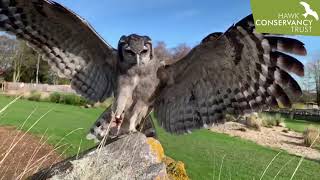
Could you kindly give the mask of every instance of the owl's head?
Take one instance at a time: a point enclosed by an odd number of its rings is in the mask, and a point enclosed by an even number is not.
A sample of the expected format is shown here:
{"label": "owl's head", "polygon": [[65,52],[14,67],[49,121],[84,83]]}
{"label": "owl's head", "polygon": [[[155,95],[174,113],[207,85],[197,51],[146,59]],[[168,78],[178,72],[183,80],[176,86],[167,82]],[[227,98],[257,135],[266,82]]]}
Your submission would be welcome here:
{"label": "owl's head", "polygon": [[128,36],[122,36],[118,44],[118,50],[120,59],[120,63],[128,67],[129,68],[136,65],[141,65],[150,63],[153,57],[153,52],[152,43],[151,39],[147,36],[141,36],[134,34],[132,34]]}

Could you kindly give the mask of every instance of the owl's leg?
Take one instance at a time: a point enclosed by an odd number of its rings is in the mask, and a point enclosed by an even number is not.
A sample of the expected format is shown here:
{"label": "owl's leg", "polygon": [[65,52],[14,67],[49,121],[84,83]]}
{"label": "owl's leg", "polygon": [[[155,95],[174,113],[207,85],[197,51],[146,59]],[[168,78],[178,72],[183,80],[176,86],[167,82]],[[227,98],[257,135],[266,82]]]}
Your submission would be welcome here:
{"label": "owl's leg", "polygon": [[[128,124],[126,129],[123,129],[122,126],[122,122],[126,122],[122,114],[122,117],[123,121],[119,122],[115,119],[114,113],[112,112],[112,108],[109,108],[104,111],[92,126],[89,133],[86,137],[89,140],[95,140],[93,141],[97,142],[101,141],[105,136],[108,136],[108,138],[113,138],[121,134],[128,132],[129,126]],[[121,126],[121,129],[118,128]]]}
{"label": "owl's leg", "polygon": [[118,87],[119,87],[118,93],[115,99],[114,104],[114,108],[115,118],[117,119],[121,118],[121,116],[124,112],[126,108],[126,107],[130,107],[132,103],[132,100],[133,92],[138,82],[138,77],[121,76],[118,83],[119,83]]}
{"label": "owl's leg", "polygon": [[[116,123],[114,119],[114,115],[112,111],[112,108],[108,108],[108,109],[101,114],[101,115],[92,126],[88,135],[87,134],[87,139],[89,140],[93,140],[97,142],[101,141],[106,135],[111,138],[115,137],[122,134],[128,133],[130,125],[131,122],[135,124],[139,124],[139,128],[138,127],[139,132],[142,128],[142,133],[146,134],[146,136],[154,136],[155,132],[152,125],[153,124],[149,125],[153,122],[137,123],[139,122],[137,121],[133,122],[133,120],[124,119],[120,125],[121,127],[120,131],[118,128],[119,124]],[[140,115],[136,115],[137,119],[138,120],[140,120],[144,118],[143,113],[137,113]],[[151,121],[150,114],[148,118],[146,121]],[[133,132],[136,131],[134,128]]]}
{"label": "owl's leg", "polygon": [[140,125],[141,120],[146,116],[148,112],[149,106],[147,106],[144,102],[140,101],[138,101],[135,105],[132,112],[134,112],[133,113],[129,120],[129,131],[132,132],[136,132],[137,130],[136,128],[139,123]]}
{"label": "owl's leg", "polygon": [[120,118],[121,116],[124,112],[128,103],[129,99],[132,97],[133,89],[132,89],[129,87],[125,87],[120,90],[118,97],[116,97],[114,104],[116,104],[112,107],[114,107],[114,113],[116,118]]}

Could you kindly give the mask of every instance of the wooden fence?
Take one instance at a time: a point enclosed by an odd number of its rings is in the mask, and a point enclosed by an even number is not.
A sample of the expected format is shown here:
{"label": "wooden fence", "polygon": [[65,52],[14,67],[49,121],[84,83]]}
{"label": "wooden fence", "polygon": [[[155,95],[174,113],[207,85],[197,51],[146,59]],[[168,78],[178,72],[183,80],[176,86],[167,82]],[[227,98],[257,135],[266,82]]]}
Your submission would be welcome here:
{"label": "wooden fence", "polygon": [[71,93],[75,93],[75,92],[71,87],[70,85],[57,85],[41,84],[23,83],[4,82],[3,81],[1,86],[2,91],[7,92],[13,91],[18,92],[28,92],[33,91],[46,92],[50,93],[52,92]]}
{"label": "wooden fence", "polygon": [[302,120],[313,121],[320,122],[320,109],[280,109],[276,110],[271,110],[265,111],[266,113],[273,114],[280,114],[284,116],[285,117],[292,119],[298,119]]}

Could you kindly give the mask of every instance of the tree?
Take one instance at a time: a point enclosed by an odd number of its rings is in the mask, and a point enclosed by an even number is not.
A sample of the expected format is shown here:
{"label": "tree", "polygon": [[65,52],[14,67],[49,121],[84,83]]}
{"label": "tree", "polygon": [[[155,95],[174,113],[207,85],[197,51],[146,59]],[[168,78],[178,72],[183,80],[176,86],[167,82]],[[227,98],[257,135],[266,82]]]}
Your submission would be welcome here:
{"label": "tree", "polygon": [[320,107],[320,60],[314,60],[316,61],[309,62],[306,66],[306,76],[305,80],[303,84],[308,91],[312,93],[313,92],[317,93],[316,94],[316,101],[319,107]]}
{"label": "tree", "polygon": [[12,81],[14,82],[18,82],[20,81],[21,73],[21,69],[23,61],[23,54],[24,56],[23,52],[25,48],[24,43],[23,45],[20,41],[19,48],[20,49],[16,51],[16,54],[14,60],[13,58],[12,68],[13,72],[12,77]]}
{"label": "tree", "polygon": [[179,45],[176,47],[169,49],[171,48],[167,48],[166,44],[163,42],[161,41],[157,43],[154,49],[155,56],[160,59],[164,61],[168,64],[171,64],[176,62],[181,59],[185,56],[190,52],[191,48],[184,43]]}
{"label": "tree", "polygon": [[41,56],[42,55],[38,54],[37,62],[36,71],[36,84],[40,83],[39,82],[39,70],[40,66]]}
{"label": "tree", "polygon": [[184,57],[190,52],[191,48],[191,46],[190,48],[187,44],[183,43],[172,49],[172,58],[173,62],[174,62],[178,61]]}
{"label": "tree", "polygon": [[20,82],[33,83],[33,82],[37,83],[60,84],[69,84],[70,82],[69,80],[58,77],[56,73],[53,72],[46,61],[41,61],[41,56],[28,46],[25,41],[20,41],[5,35],[0,37],[0,71],[5,72],[4,79],[7,81]]}
{"label": "tree", "polygon": [[6,72],[7,70],[11,68],[14,57],[15,59],[17,48],[18,50],[18,41],[15,39],[5,35],[1,35],[0,38],[0,69],[2,72]]}
{"label": "tree", "polygon": [[19,81],[31,83],[30,82],[35,82],[35,75],[37,64],[37,60],[38,54],[29,47],[27,45],[24,41],[19,41],[19,47],[17,51],[16,50],[16,55],[12,63],[12,81],[15,82],[21,82]]}
{"label": "tree", "polygon": [[166,44],[162,41],[159,42],[158,41],[154,48],[154,53],[156,57],[164,61],[166,61],[166,62],[171,60],[172,58],[172,56],[169,49],[167,48]]}
{"label": "tree", "polygon": [[[58,77],[56,73],[52,72],[52,71],[47,62],[41,60],[41,56],[37,53],[31,48],[23,41],[19,41],[15,40],[16,46],[15,48],[12,48],[11,54],[9,57],[9,53],[1,53],[6,55],[5,57],[8,61],[1,60],[0,68],[1,67],[5,68],[6,73],[5,78],[6,81],[21,82],[31,83],[36,82],[34,83],[62,84],[66,84],[70,83],[70,81]],[[4,47],[1,47],[1,43],[3,44],[5,41],[0,40],[0,51],[4,49]]]}

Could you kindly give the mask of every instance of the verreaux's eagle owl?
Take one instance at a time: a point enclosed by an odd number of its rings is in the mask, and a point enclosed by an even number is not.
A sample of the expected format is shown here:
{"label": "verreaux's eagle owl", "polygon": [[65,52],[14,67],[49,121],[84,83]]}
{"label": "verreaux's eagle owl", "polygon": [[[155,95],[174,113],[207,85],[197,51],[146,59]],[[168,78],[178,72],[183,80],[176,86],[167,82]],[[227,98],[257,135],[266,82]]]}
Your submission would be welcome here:
{"label": "verreaux's eagle owl", "polygon": [[[290,100],[282,88],[287,87],[298,96],[302,93],[298,83],[287,73],[291,72],[301,76],[305,75],[303,64],[293,57],[285,53],[301,55],[306,55],[306,50],[303,43],[297,40],[281,36],[257,33],[254,26],[252,14],[232,26],[224,33],[214,33],[209,35],[186,56],[177,62],[169,65],[160,59],[154,56],[151,39],[147,36],[131,35],[121,37],[117,51],[104,41],[84,19],[56,2],[45,0],[0,0],[0,28],[28,42],[50,65],[60,76],[71,79],[72,88],[81,95],[94,102],[102,101],[111,96],[115,95],[112,112],[104,113],[109,117],[113,114],[111,124],[120,125],[124,131],[134,131],[152,108],[158,120],[162,127],[173,133],[180,133],[199,128],[221,121],[226,113],[240,114],[247,111],[255,111],[267,106],[276,106],[280,103],[286,106],[291,106]],[[102,118],[91,132],[97,136],[104,136],[106,126],[111,118]]]}

